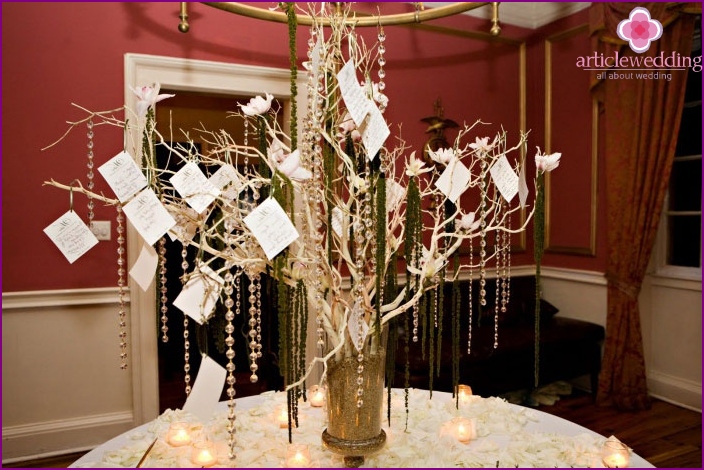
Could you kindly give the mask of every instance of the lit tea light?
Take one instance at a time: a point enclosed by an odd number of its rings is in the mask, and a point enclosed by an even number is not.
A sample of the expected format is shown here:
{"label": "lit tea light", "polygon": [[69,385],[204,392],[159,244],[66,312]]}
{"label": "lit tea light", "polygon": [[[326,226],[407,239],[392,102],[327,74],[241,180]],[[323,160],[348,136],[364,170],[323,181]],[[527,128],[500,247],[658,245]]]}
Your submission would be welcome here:
{"label": "lit tea light", "polygon": [[178,447],[190,444],[191,442],[190,428],[188,424],[184,422],[177,422],[171,424],[168,431],[167,436],[167,442],[174,447]]}
{"label": "lit tea light", "polygon": [[315,385],[309,389],[308,394],[309,399],[311,406],[316,407],[322,407],[325,403],[325,388]]}
{"label": "lit tea light", "polygon": [[308,446],[303,444],[290,444],[287,449],[287,454],[285,464],[286,468],[292,468],[309,467],[311,464],[311,459]]}
{"label": "lit tea light", "polygon": [[607,440],[604,444],[602,450],[602,461],[607,468],[624,468],[628,467],[629,461],[629,450],[627,446],[618,440]]}
{"label": "lit tea light", "polygon": [[474,420],[462,417],[452,419],[452,430],[455,436],[458,441],[463,443],[467,443],[476,438],[476,430]]}
{"label": "lit tea light", "polygon": [[288,412],[287,408],[285,405],[278,407],[276,413],[276,419],[279,424],[280,429],[281,428],[287,428],[288,426]]}
{"label": "lit tea light", "polygon": [[458,385],[458,391],[459,401],[464,403],[470,401],[473,394],[472,391],[471,387],[468,385],[467,385],[462,384]]}
{"label": "lit tea light", "polygon": [[194,443],[191,453],[191,462],[196,465],[203,467],[209,467],[217,463],[217,457],[213,442],[207,441],[201,441]]}

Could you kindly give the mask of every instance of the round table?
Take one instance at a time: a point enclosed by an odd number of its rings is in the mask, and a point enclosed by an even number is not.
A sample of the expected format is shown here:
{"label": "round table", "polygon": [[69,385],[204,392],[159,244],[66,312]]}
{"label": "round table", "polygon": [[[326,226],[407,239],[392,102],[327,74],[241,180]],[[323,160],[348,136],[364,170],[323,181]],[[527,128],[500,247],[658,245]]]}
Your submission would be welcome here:
{"label": "round table", "polygon": [[[387,441],[383,450],[366,458],[365,467],[578,467],[604,467],[600,454],[605,437],[576,424],[539,410],[511,404],[502,399],[473,396],[457,406],[450,393],[433,392],[431,400],[427,390],[409,389],[409,411],[406,415],[404,389],[393,389],[391,425],[384,419]],[[192,414],[179,410],[168,410],[155,420],[120,435],[94,449],[73,463],[70,467],[135,467],[153,442],[142,467],[192,467],[189,446],[173,447],[166,442],[166,434],[172,422],[184,421],[190,424],[194,439],[205,436],[215,443],[218,459],[215,467],[284,467],[289,436],[288,426],[280,426],[280,413],[286,402],[286,394],[282,392],[267,392],[260,395],[236,399],[236,423],[235,462],[227,459],[227,402],[220,402],[209,420],[201,422]],[[322,447],[321,435],[326,426],[324,410],[302,402],[299,406],[299,427],[292,429],[292,443],[308,445],[312,467],[343,467],[343,459]],[[450,430],[451,419],[459,416],[474,419],[477,437],[467,443],[459,442]],[[654,466],[631,451],[629,467],[644,468]]]}

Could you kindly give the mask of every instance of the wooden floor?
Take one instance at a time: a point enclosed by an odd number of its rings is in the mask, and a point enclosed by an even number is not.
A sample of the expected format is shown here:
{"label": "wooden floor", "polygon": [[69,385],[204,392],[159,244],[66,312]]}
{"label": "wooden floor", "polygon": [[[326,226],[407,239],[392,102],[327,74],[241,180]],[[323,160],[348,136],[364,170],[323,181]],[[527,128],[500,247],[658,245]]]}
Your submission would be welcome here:
{"label": "wooden floor", "polygon": [[[655,399],[650,410],[635,412],[621,412],[609,407],[601,407],[594,404],[589,394],[575,390],[571,396],[564,397],[552,406],[541,406],[539,410],[556,415],[592,430],[606,437],[614,435],[631,447],[638,454],[658,468],[702,468],[702,426],[701,413],[689,410]],[[3,465],[8,468],[66,468],[83,454],[72,454],[60,457]]]}

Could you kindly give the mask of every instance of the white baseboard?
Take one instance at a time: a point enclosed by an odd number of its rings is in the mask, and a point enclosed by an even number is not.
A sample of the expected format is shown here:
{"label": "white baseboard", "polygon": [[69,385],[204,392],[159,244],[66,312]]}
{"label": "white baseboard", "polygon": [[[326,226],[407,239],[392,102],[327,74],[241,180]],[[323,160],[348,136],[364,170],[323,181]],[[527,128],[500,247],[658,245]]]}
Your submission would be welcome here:
{"label": "white baseboard", "polygon": [[665,374],[654,370],[648,370],[647,375],[648,387],[650,395],[661,400],[695,411],[702,412],[702,387],[700,383]]}
{"label": "white baseboard", "polygon": [[78,418],[2,427],[2,464],[32,459],[36,459],[69,453],[89,450],[134,427],[133,415],[131,411],[88,416]]}

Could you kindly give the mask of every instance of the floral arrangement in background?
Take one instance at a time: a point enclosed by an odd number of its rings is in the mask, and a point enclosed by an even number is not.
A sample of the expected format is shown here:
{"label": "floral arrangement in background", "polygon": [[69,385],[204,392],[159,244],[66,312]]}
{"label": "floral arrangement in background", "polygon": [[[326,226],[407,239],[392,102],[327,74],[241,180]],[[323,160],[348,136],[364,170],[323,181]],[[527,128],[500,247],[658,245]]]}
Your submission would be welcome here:
{"label": "floral arrangement in background", "polygon": [[[166,303],[165,243],[167,236],[197,250],[196,261],[183,260],[183,294],[173,303],[186,314],[184,321],[209,322],[219,306],[224,311],[226,358],[230,450],[235,448],[234,316],[248,314],[248,345],[251,380],[256,383],[262,350],[262,279],[274,279],[279,325],[279,363],[287,385],[290,424],[296,423],[298,398],[305,395],[305,381],[314,364],[305,364],[306,335],[310,318],[318,350],[314,362],[326,369],[329,362],[351,357],[359,361],[357,407],[365,406],[361,385],[365,379],[364,345],[379,346],[382,331],[388,323],[404,321],[411,342],[430,338],[430,344],[440,345],[442,315],[461,315],[459,311],[442,312],[443,284],[453,283],[453,296],[459,296],[458,283],[463,276],[479,277],[479,303],[486,306],[486,280],[491,269],[496,275],[496,326],[509,301],[511,235],[525,230],[534,213],[542,218],[541,205],[529,209],[524,157],[527,135],[520,135],[513,144],[505,131],[491,137],[484,135],[482,122],[462,126],[452,147],[430,152],[432,163],[421,160],[398,135],[394,137],[383,113],[390,104],[385,92],[385,33],[381,27],[371,47],[339,16],[322,9],[311,15],[330,19],[330,29],[312,25],[308,42],[307,105],[299,134],[295,107],[289,135],[280,126],[272,95],[264,92],[232,114],[245,122],[243,142],[223,132],[206,131],[209,153],[198,152],[194,146],[173,145],[155,129],[155,104],[174,95],[160,94],[159,84],[132,88],[139,101],[132,119],[116,120],[110,112],[87,112],[89,116],[72,127],[91,119],[125,128],[138,125],[143,139],[138,147],[119,154],[99,168],[118,198],[109,198],[78,185],[47,183],[113,205],[131,221],[143,239],[143,252],[157,253],[162,339],[168,340],[169,307]],[[541,198],[543,174],[557,167],[560,156],[537,153],[537,198]],[[169,170],[157,162],[156,145],[167,148],[178,169]],[[121,316],[121,345],[125,345],[124,312]],[[455,357],[453,383],[457,384],[459,361]],[[191,342],[186,336],[186,366]],[[428,347],[432,369],[435,350]],[[187,393],[190,389],[190,376],[186,367]]]}

